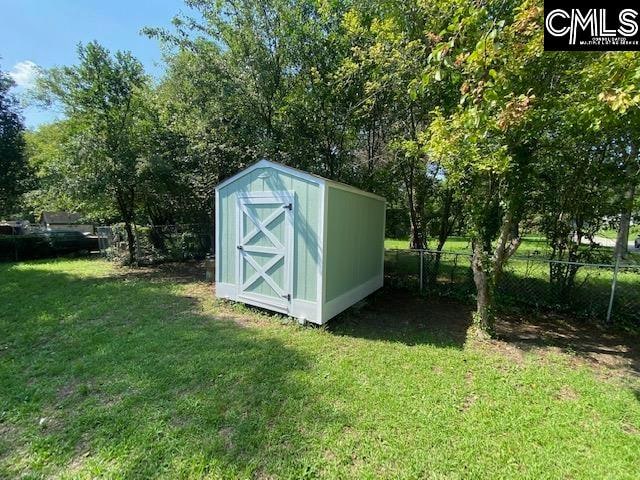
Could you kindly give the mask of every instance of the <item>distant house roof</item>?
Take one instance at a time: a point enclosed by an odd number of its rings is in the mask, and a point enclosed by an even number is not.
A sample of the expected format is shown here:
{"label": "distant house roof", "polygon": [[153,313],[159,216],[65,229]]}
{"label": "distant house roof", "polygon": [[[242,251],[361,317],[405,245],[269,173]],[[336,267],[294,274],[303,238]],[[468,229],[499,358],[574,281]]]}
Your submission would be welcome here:
{"label": "distant house roof", "polygon": [[42,212],[40,219],[40,223],[51,225],[60,224],[71,224],[78,223],[81,218],[81,214],[77,213],[61,212]]}

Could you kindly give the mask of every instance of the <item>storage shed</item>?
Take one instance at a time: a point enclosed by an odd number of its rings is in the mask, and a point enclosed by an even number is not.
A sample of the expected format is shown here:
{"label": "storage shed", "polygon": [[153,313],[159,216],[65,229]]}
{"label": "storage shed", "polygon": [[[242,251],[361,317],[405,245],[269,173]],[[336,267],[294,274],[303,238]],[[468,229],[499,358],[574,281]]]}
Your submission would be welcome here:
{"label": "storage shed", "polygon": [[267,160],[261,160],[220,184],[216,189],[216,296],[265,308],[318,324],[322,324],[381,287],[383,283],[385,214],[385,199],[365,191]]}

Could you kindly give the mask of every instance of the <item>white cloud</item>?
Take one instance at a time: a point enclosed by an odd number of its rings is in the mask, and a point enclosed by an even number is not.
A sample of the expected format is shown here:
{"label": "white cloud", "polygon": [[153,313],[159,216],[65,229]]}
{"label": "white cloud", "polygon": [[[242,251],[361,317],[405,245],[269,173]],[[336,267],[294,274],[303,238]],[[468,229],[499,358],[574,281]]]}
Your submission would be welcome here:
{"label": "white cloud", "polygon": [[39,67],[33,62],[29,60],[21,61],[14,65],[11,71],[9,71],[9,75],[19,87],[28,87],[32,86],[39,73]]}

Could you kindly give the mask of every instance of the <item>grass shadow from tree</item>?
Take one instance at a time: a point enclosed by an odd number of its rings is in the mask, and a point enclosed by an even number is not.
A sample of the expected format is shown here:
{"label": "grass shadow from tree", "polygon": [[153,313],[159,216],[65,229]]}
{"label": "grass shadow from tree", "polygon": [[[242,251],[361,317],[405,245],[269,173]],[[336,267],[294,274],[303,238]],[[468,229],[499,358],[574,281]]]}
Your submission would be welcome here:
{"label": "grass shadow from tree", "polygon": [[[331,409],[313,402],[313,392],[308,391],[303,378],[311,361],[294,348],[264,334],[238,325],[233,319],[202,314],[195,299],[180,294],[175,287],[165,282],[151,283],[134,278],[105,278],[83,277],[33,268],[15,272],[5,266],[0,294],[4,299],[19,299],[0,323],[3,329],[0,397],[7,437],[0,445],[0,476],[14,477],[25,474],[70,475],[82,471],[132,478],[145,478],[180,473],[188,476],[234,472],[239,478],[278,467],[273,458],[289,458],[286,469],[277,473],[284,476],[298,476],[309,469],[304,452],[312,438],[307,433],[341,421]],[[26,290],[32,299],[24,304]],[[167,314],[157,316],[158,308]]]}
{"label": "grass shadow from tree", "polygon": [[331,320],[328,326],[329,331],[337,335],[346,335],[365,339],[398,342],[410,345],[430,344],[441,347],[463,349],[466,339],[467,333],[472,321],[472,310],[469,306],[441,299],[430,299],[412,294],[401,289],[383,288],[360,303]]}

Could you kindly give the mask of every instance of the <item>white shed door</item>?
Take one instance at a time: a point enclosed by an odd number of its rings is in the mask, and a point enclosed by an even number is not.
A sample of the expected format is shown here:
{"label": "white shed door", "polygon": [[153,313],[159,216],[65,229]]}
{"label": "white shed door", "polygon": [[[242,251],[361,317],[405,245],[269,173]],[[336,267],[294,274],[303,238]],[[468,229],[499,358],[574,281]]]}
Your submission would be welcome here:
{"label": "white shed door", "polygon": [[294,209],[292,197],[285,193],[255,192],[238,197],[238,274],[239,284],[239,297],[252,304],[287,313],[291,302],[292,290],[293,215]]}

